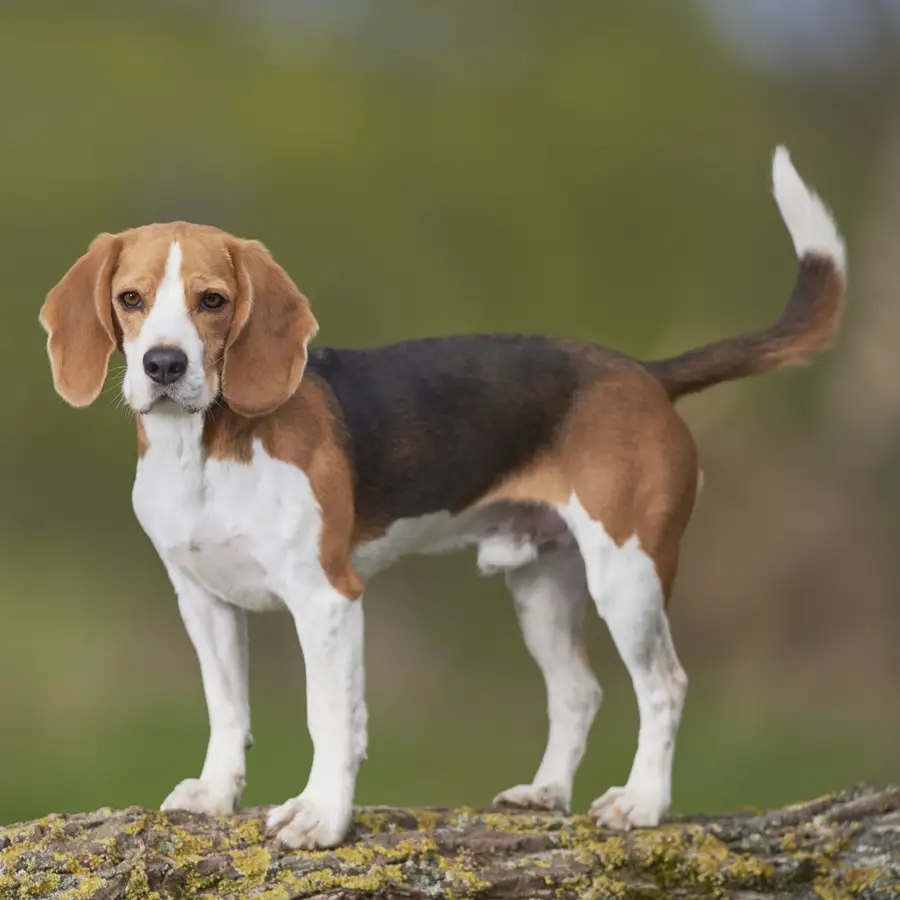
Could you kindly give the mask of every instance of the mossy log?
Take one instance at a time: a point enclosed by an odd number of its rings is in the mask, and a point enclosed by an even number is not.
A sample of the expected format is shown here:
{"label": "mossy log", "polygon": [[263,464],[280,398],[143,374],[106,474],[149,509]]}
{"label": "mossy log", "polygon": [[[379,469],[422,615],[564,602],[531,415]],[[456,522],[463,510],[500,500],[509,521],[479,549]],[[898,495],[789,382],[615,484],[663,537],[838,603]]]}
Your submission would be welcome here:
{"label": "mossy log", "polygon": [[358,811],[346,845],[331,851],[308,852],[279,849],[263,829],[265,809],[249,809],[227,818],[149,811],[139,808],[50,817],[0,829],[0,899],[42,897],[58,900],[144,900],[187,897],[284,899],[305,897],[328,898],[593,898],[730,897],[741,898],[900,898],[900,789],[865,786],[774,811],[674,819],[659,827],[618,835],[600,829],[586,817],[549,814],[373,808]]}

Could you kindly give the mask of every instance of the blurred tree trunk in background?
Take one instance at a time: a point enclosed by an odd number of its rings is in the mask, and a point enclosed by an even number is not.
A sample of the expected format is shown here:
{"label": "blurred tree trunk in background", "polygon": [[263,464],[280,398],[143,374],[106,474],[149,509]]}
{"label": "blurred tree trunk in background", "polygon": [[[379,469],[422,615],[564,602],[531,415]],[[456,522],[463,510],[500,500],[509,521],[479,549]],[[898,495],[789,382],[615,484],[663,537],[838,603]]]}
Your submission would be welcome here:
{"label": "blurred tree trunk in background", "polygon": [[858,472],[892,466],[896,459],[897,440],[900,435],[900,118],[895,118],[889,125],[878,149],[867,214],[861,230],[858,258],[849,272],[851,323],[843,341],[844,349],[832,373],[830,389],[826,395],[836,448],[844,465],[852,465]]}

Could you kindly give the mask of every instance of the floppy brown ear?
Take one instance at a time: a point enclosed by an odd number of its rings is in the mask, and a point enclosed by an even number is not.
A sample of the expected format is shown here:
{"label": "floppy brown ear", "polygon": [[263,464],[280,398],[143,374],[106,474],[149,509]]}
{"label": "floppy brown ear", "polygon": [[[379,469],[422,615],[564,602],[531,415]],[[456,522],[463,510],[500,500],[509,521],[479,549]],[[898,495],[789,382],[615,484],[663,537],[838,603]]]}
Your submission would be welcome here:
{"label": "floppy brown ear", "polygon": [[101,234],[92,243],[87,251],[48,294],[39,315],[40,322],[48,333],[48,349],[55,389],[72,406],[81,407],[91,404],[100,393],[106,376],[109,358],[116,345],[111,306],[111,279],[119,253],[120,239],[115,235]]}
{"label": "floppy brown ear", "polygon": [[262,244],[256,241],[234,239],[230,249],[238,283],[238,295],[230,332],[227,340],[222,378],[222,391],[229,406],[241,415],[256,416],[269,412],[283,404],[297,389],[307,362],[307,343],[319,329],[307,299]]}

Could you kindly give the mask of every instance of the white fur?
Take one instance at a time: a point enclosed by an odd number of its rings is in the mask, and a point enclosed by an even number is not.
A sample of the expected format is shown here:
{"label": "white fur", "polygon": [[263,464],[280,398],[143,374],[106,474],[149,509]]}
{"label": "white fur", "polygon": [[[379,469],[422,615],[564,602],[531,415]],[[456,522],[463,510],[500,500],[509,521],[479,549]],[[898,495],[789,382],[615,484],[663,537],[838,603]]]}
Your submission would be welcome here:
{"label": "white fur", "polygon": [[[136,338],[125,342],[123,348],[127,364],[123,387],[123,393],[130,406],[139,411],[149,410],[153,403],[165,394],[180,403],[200,409],[207,408],[218,388],[209,386],[203,366],[203,344],[189,313],[181,271],[182,253],[179,243],[173,241],[170,246],[163,277],[157,287],[153,301]],[[188,366],[184,376],[166,389],[152,381],[146,374],[143,367],[143,358],[147,351],[159,347],[179,348],[187,355]],[[136,312],[128,315],[140,315]]]}
{"label": "white fur", "polygon": [[353,552],[352,561],[355,568],[364,579],[374,574],[387,568],[402,556],[413,554],[435,554],[454,551],[465,546],[473,541],[458,519],[445,511],[423,516],[398,520],[391,524],[381,536],[358,546]]}
{"label": "white fur", "polygon": [[210,723],[210,736],[205,763],[200,778],[181,781],[163,803],[161,809],[188,809],[209,814],[227,814],[233,812],[245,784],[245,751],[251,743],[248,686],[248,651],[246,617],[244,611],[223,601],[200,586],[186,569],[169,566],[168,571],[177,593],[182,617],[199,659]]}
{"label": "white fur", "polygon": [[788,150],[783,146],[778,146],[774,152],[772,170],[773,192],[781,214],[790,234],[799,258],[809,253],[823,255],[832,258],[843,273],[846,267],[845,247],[832,216],[820,198],[803,181],[792,164]]}
{"label": "white fur", "polygon": [[342,840],[350,824],[357,771],[366,754],[367,715],[364,696],[363,644],[363,611],[361,601],[349,601],[326,584],[320,583],[308,592],[302,589],[290,591],[287,601],[293,613],[304,656],[306,671],[308,725],[314,748],[314,758],[307,785],[302,794],[269,812],[268,827],[278,830],[278,840],[289,847],[310,849],[333,846]]}
{"label": "white fur", "polygon": [[496,795],[495,804],[534,809],[569,809],[575,773],[584,754],[589,731],[602,699],[602,692],[585,656],[581,636],[584,613],[589,598],[584,566],[575,543],[569,540],[560,548],[545,554],[531,564],[507,573],[507,584],[513,596],[517,615],[527,647],[540,668],[546,684],[549,725],[548,741],[541,763],[531,784],[517,786]]}
{"label": "white fur", "polygon": [[[323,517],[305,472],[270,456],[256,440],[250,462],[208,459],[202,446],[203,416],[172,404],[153,405],[162,390],[143,373],[143,353],[156,346],[179,346],[188,356],[188,373],[166,392],[186,406],[204,407],[213,399],[203,369],[203,347],[188,310],[178,243],[172,242],[163,276],[138,338],[126,344],[125,397],[142,415],[148,449],[139,462],[133,494],[134,511],[165,564],[178,597],[179,608],[198,657],[209,711],[210,739],[201,776],[179,783],[162,806],[216,814],[231,812],[245,784],[245,751],[251,740],[245,610],[288,609],[294,618],[306,665],[308,723],[315,753],[306,789],[271,812],[268,821],[282,843],[295,848],[329,847],[341,841],[349,825],[357,770],[366,753],[362,602],[346,599],[329,583],[318,556]],[[661,586],[653,563],[634,538],[618,547],[575,497],[557,510],[501,503],[453,515],[445,512],[394,522],[382,536],[354,549],[352,563],[364,580],[409,553],[442,553],[477,543],[481,571],[505,570],[526,644],[546,681],[549,734],[544,756],[532,782],[501,793],[496,802],[535,808],[569,807],[573,780],[603,693],[582,653],[580,633],[588,595],[606,622],[633,680],[641,718],[638,748],[627,784],[602,796],[591,809],[600,823],[617,828],[657,824],[669,806],[672,755],[687,682],[670,639]]]}
{"label": "white fur", "polygon": [[287,606],[294,618],[306,662],[309,727],[314,746],[314,760],[306,790],[272,814],[271,822],[282,842],[293,847],[331,846],[342,839],[350,820],[356,772],[366,750],[362,602],[345,598],[332,587],[320,565],[321,512],[304,471],[269,456],[257,440],[250,463],[206,459],[201,443],[203,417],[167,406],[142,417],[149,449],[139,462],[133,497],[135,513],[166,565],[179,598],[179,606],[199,659],[209,708],[211,731],[206,761],[200,778],[182,782],[165,801],[164,808],[184,808],[207,813],[232,809],[244,782],[244,748],[249,739],[246,636],[243,610]]}
{"label": "white fur", "polygon": [[478,548],[477,565],[482,574],[489,575],[497,572],[514,570],[534,561],[538,556],[538,547],[529,540],[524,540],[504,534],[496,534],[488,536],[480,541]]}
{"label": "white fur", "polygon": [[[284,845],[307,848],[332,846],[342,840],[350,821],[356,773],[366,751],[362,603],[345,599],[330,584],[320,565],[321,512],[304,471],[269,456],[257,440],[250,463],[207,459],[202,448],[202,416],[165,405],[142,417],[149,448],[139,462],[133,497],[135,511],[169,571],[189,635],[196,647],[209,709],[210,739],[201,777],[180,782],[162,806],[219,814],[233,810],[245,782],[244,750],[250,739],[245,611],[287,607],[294,617],[306,664],[308,723],[314,747],[313,764],[305,791],[271,812],[268,822]],[[656,568],[635,537],[618,547],[574,496],[557,511],[573,535],[526,554],[508,553],[521,536],[501,530],[509,509],[476,509],[455,517],[445,513],[395,523],[382,538],[357,548],[353,561],[366,577],[408,552],[443,552],[473,543],[504,551],[489,557],[509,569],[507,579],[527,646],[546,681],[549,734],[545,754],[532,782],[500,793],[496,802],[531,808],[569,808],[572,785],[602,693],[580,648],[580,631],[588,595],[606,621],[634,683],[641,719],[638,747],[627,785],[610,790],[591,807],[599,823],[619,829],[657,824],[670,804],[672,757],[687,682],[672,645]]]}
{"label": "white fur", "polygon": [[536,551],[528,541],[518,541],[512,536],[495,534],[495,529],[508,513],[504,509],[489,506],[470,509],[455,516],[446,511],[397,520],[378,538],[360,545],[353,551],[352,562],[358,573],[365,579],[387,568],[401,557],[408,555],[435,555],[454,552],[474,544],[479,546],[479,566],[485,561],[483,571],[496,571],[512,569],[526,564],[534,558]]}
{"label": "white fur", "polygon": [[619,829],[656,825],[669,807],[671,795],[671,774],[675,741],[688,681],[675,653],[665,612],[663,591],[652,559],[643,551],[636,535],[619,546],[609,536],[601,523],[591,519],[574,492],[568,504],[558,510],[575,536],[585,564],[588,588],[600,615],[605,621],[632,679],[640,714],[638,747],[627,783],[624,787],[611,789],[592,805],[591,811],[600,824]]}

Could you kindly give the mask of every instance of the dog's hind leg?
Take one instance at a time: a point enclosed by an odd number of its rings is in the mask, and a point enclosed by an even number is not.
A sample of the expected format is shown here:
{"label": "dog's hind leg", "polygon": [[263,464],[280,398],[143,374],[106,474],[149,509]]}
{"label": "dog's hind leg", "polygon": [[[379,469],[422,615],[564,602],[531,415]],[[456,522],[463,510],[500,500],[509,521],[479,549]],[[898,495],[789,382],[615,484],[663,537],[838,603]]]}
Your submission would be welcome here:
{"label": "dog's hind leg", "polygon": [[506,580],[514,600],[517,615],[528,650],[540,668],[546,683],[549,735],[543,758],[532,782],[508,789],[495,797],[494,804],[533,809],[569,809],[575,773],[584,753],[588,734],[602,698],[602,691],[590,667],[582,637],[584,614],[589,599],[584,566],[574,542],[569,536],[559,548],[544,550],[535,561],[507,573]]}
{"label": "dog's hind leg", "polygon": [[590,812],[601,825],[621,830],[657,825],[670,806],[671,780],[675,743],[687,687],[687,678],[674,649],[665,608],[665,595],[653,559],[643,550],[636,536],[617,546],[605,532],[601,524],[590,520],[576,499],[573,503],[573,527],[585,558],[590,592],[632,679],[640,716],[638,745],[628,780],[624,786],[612,788],[594,802]]}

